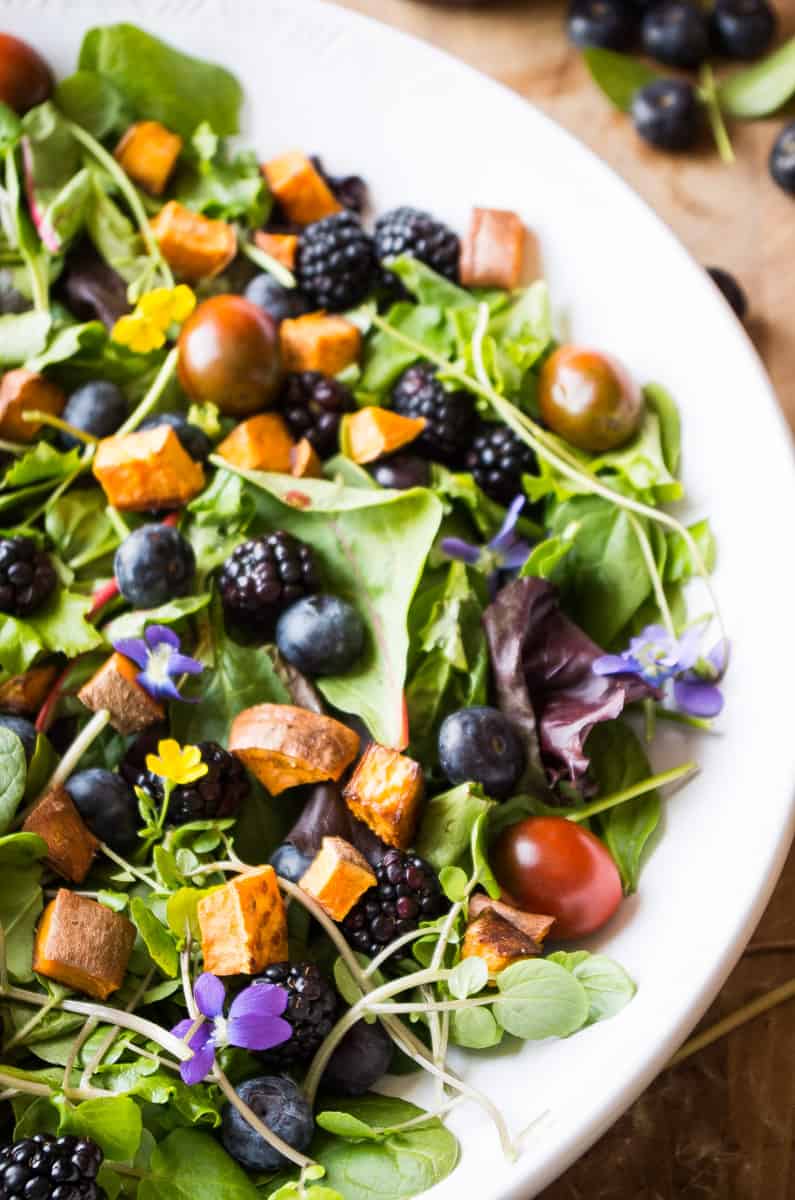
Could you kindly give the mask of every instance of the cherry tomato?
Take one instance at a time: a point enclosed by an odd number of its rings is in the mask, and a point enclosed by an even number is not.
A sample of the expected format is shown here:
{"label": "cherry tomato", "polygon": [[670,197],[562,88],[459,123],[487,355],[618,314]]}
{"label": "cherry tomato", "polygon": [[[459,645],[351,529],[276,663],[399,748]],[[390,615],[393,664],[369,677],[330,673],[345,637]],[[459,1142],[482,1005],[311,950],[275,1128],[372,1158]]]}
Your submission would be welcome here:
{"label": "cherry tomato", "polygon": [[589,934],[606,923],[616,910],[623,896],[619,873],[607,849],[591,832],[563,817],[528,817],[505,829],[494,845],[492,864],[497,880],[521,909],[554,916],[556,920],[552,933],[553,938],[570,939]]}
{"label": "cherry tomato", "polygon": [[49,67],[42,57],[27,43],[9,34],[0,33],[0,100],[20,114],[45,101],[52,92],[53,78]]}
{"label": "cherry tomato", "polygon": [[215,403],[224,415],[245,416],[269,406],[281,384],[282,373],[277,326],[269,314],[243,297],[235,295],[218,295],[201,303],[183,326],[179,339],[179,379],[185,391],[196,401]]}
{"label": "cherry tomato", "polygon": [[638,430],[642,416],[643,404],[640,391],[618,362],[600,353],[571,345],[563,345],[544,362],[540,376],[539,401],[541,415],[548,428],[577,448],[593,453],[600,453],[614,449],[628,441]]}

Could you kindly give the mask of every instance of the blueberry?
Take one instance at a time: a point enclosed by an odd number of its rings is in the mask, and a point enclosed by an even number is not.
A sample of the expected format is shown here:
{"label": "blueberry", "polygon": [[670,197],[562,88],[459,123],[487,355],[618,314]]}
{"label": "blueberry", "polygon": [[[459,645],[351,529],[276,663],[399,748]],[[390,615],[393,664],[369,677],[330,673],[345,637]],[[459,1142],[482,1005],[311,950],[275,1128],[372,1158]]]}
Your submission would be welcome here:
{"label": "blueberry", "polygon": [[711,19],[711,30],[715,48],[727,56],[738,59],[752,59],[760,55],[768,48],[775,34],[777,21],[775,12],[767,0],[717,0]]}
{"label": "blueberry", "polygon": [[568,10],[567,25],[570,41],[579,46],[595,46],[617,50],[623,50],[630,46],[634,37],[637,21],[631,5],[624,0],[572,0]]}
{"label": "blueberry", "polygon": [[276,874],[294,883],[298,883],[301,878],[311,864],[312,857],[304,854],[294,845],[289,842],[284,842],[277,847],[272,854],[269,861]]}
{"label": "blueberry", "polygon": [[70,777],[64,786],[91,832],[118,853],[125,856],[139,845],[137,834],[139,819],[137,799],[131,785],[120,775],[98,767],[78,772]]}
{"label": "blueberry", "polygon": [[779,134],[773,146],[769,160],[769,168],[774,181],[786,192],[795,195],[795,122],[791,122]]}
{"label": "blueberry", "polygon": [[369,1024],[360,1020],[346,1033],[332,1054],[326,1067],[322,1081],[323,1088],[342,1095],[359,1096],[370,1090],[388,1071],[393,1053],[393,1045],[379,1022]]}
{"label": "blueberry", "polygon": [[395,455],[375,463],[370,469],[372,476],[381,487],[397,490],[404,490],[414,487],[428,487],[431,477],[430,462],[417,456],[407,455]]}
{"label": "blueberry", "polygon": [[30,763],[34,753],[37,739],[37,734],[34,724],[26,718],[11,714],[0,714],[0,727],[6,728],[20,739],[24,749],[27,762]]}
{"label": "blueberry", "polygon": [[310,676],[339,674],[348,671],[361,656],[365,639],[365,628],[361,616],[352,605],[334,595],[321,594],[308,596],[297,601],[280,616],[276,628],[276,644],[283,657],[300,671]]}
{"label": "blueberry", "polygon": [[114,561],[114,571],[121,595],[135,608],[153,608],[188,592],[193,581],[195,570],[195,555],[190,543],[173,527],[161,524],[145,524],[127,536],[117,550]]}
{"label": "blueberry", "polygon": [[174,430],[183,448],[189,456],[197,462],[204,463],[212,450],[212,443],[202,429],[190,422],[184,414],[179,412],[165,412],[148,417],[139,425],[139,429],[155,428],[167,425]]}
{"label": "blueberry", "polygon": [[521,739],[508,719],[496,709],[484,706],[461,709],[449,715],[442,724],[438,739],[438,751],[441,768],[451,783],[456,784],[473,781],[482,785],[488,795],[499,798],[509,795],[519,781],[524,767],[525,757]]}
{"label": "blueberry", "polygon": [[308,312],[310,306],[303,294],[296,288],[286,288],[271,275],[264,273],[255,276],[249,283],[244,292],[245,298],[270,314],[273,319],[278,322],[285,319],[298,317]]}
{"label": "blueberry", "polygon": [[702,9],[692,0],[664,0],[645,13],[642,25],[643,48],[650,56],[665,64],[685,68],[696,67],[704,61],[709,52],[709,32],[707,19]]}
{"label": "blueberry", "polygon": [[742,288],[734,276],[724,269],[717,267],[708,267],[707,271],[739,319],[743,320],[747,311],[747,298]]}
{"label": "blueberry", "polygon": [[683,150],[693,145],[700,133],[701,113],[694,89],[691,84],[685,81],[672,79],[660,79],[646,85],[635,93],[632,103],[632,117],[638,134],[656,148],[668,150]]}
{"label": "blueberry", "polygon": [[[62,419],[79,430],[99,438],[113,435],[126,419],[128,408],[126,398],[118,386],[111,382],[102,380],[94,380],[84,384],[71,394],[62,413]],[[71,448],[80,444],[79,440],[62,432],[59,436],[59,443],[65,448]]]}
{"label": "blueberry", "polygon": [[[311,1106],[294,1082],[285,1076],[258,1076],[236,1086],[236,1093],[275,1134],[299,1152],[307,1151],[314,1132],[314,1121]],[[228,1153],[246,1168],[259,1171],[272,1171],[288,1165],[288,1161],[251,1127],[234,1105],[225,1104],[222,1116],[222,1142]]]}

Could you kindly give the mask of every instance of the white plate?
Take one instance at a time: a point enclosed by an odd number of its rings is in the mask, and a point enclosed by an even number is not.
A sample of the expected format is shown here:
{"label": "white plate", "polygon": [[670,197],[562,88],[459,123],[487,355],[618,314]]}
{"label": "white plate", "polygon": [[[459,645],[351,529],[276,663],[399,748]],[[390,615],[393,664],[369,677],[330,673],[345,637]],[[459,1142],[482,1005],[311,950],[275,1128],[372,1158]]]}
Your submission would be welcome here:
{"label": "white plate", "polygon": [[720,736],[690,740],[671,728],[655,761],[661,766],[696,754],[704,767],[699,778],[667,803],[665,831],[642,875],[640,890],[598,944],[626,966],[639,984],[638,997],[619,1017],[565,1041],[461,1058],[468,1077],[497,1100],[516,1130],[547,1110],[517,1164],[506,1165],[480,1109],[457,1110],[453,1124],[463,1143],[460,1169],[431,1193],[439,1199],[464,1195],[493,1200],[534,1196],[592,1143],[644,1089],[697,1021],[729,972],[766,904],[791,840],[795,754],[792,708],[792,522],[795,517],[795,483],[789,436],[762,368],[744,333],[704,273],[647,207],[583,146],[518,97],[432,48],[336,7],[305,0],[7,0],[0,7],[1,26],[32,40],[62,74],[72,71],[82,34],[91,24],[130,19],[198,54],[223,62],[238,74],[247,92],[246,136],[264,157],[294,146],[321,153],[335,172],[361,172],[371,184],[377,208],[404,202],[427,207],[462,230],[472,204],[516,208],[540,237],[553,297],[575,336],[623,358],[641,381],[656,380],[670,388],[683,408],[685,475],[692,513],[710,512],[721,544],[717,584],[735,649]]}

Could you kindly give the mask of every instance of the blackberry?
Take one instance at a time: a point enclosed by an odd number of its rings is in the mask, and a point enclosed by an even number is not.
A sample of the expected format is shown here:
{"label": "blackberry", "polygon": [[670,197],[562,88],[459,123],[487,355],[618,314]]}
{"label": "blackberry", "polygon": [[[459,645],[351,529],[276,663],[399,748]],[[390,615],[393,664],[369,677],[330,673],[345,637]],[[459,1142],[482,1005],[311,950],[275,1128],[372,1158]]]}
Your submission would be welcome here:
{"label": "blackberry", "polygon": [[253,983],[266,983],[279,985],[288,991],[288,1005],[283,1015],[292,1027],[292,1035],[289,1040],[265,1052],[262,1056],[268,1067],[279,1069],[298,1062],[308,1062],[334,1025],[338,1010],[338,996],[333,986],[317,966],[310,962],[282,962],[269,965]]}
{"label": "blackberry", "polygon": [[507,426],[495,423],[484,423],[472,443],[466,458],[466,467],[473,475],[477,484],[490,498],[507,507],[517,495],[522,493],[522,474],[534,472],[535,466],[535,457],[531,449]]}
{"label": "blackberry", "polygon": [[466,391],[460,390],[453,392],[446,391],[437,377],[436,368],[428,364],[417,363],[405,369],[392,390],[393,409],[404,416],[413,418],[424,417],[427,425],[413,445],[414,450],[431,459],[452,466],[460,464],[470,442],[475,422],[475,405],[473,397]]}
{"label": "blackberry", "polygon": [[103,1154],[99,1146],[90,1139],[67,1135],[59,1137],[40,1133],[0,1148],[0,1200],[106,1200],[106,1192],[95,1181],[103,1159]]}
{"label": "blackberry", "polygon": [[402,206],[384,214],[375,222],[375,253],[379,262],[403,255],[409,255],[421,261],[438,273],[454,282],[458,280],[460,242],[458,236],[450,229],[427,213],[407,206]]}
{"label": "blackberry", "polygon": [[332,176],[327,172],[321,159],[316,155],[311,157],[311,161],[336,198],[342,206],[360,217],[367,206],[368,196],[367,183],[358,175],[340,176]]}
{"label": "blackberry", "polygon": [[[207,773],[192,783],[174,787],[169,802],[167,820],[170,825],[181,825],[196,821],[235,815],[249,793],[249,783],[243,764],[212,740],[198,743],[202,760],[208,767]],[[120,773],[133,786],[144,790],[156,801],[161,801],[163,796],[162,780],[145,767],[146,755],[155,751],[150,739],[144,735],[132,744],[120,766]]]}
{"label": "blackberry", "polygon": [[299,243],[296,271],[299,287],[318,307],[331,311],[340,311],[354,306],[365,298],[374,280],[375,264],[372,239],[365,233],[356,217],[346,210],[324,218],[306,227]]}
{"label": "blackberry", "polygon": [[375,869],[377,884],[366,892],[342,922],[342,929],[347,939],[354,948],[372,958],[396,938],[417,928],[421,921],[432,920],[441,915],[447,905],[436,874],[430,865],[417,855],[390,848]]}
{"label": "blackberry", "polygon": [[222,566],[218,581],[220,594],[227,614],[244,625],[260,630],[272,623],[282,610],[304,596],[319,591],[320,581],[312,549],[286,532],[278,530],[268,534],[253,538],[238,546]]}
{"label": "blackberry", "polygon": [[306,437],[322,459],[328,457],[337,452],[339,427],[342,414],[354,410],[355,406],[350,390],[333,378],[316,371],[307,371],[288,375],[277,404],[293,437],[297,440]]}
{"label": "blackberry", "polygon": [[56,588],[57,576],[50,557],[44,552],[38,549],[35,540],[22,536],[10,537],[0,537],[0,611],[17,616],[29,615],[42,606]]}

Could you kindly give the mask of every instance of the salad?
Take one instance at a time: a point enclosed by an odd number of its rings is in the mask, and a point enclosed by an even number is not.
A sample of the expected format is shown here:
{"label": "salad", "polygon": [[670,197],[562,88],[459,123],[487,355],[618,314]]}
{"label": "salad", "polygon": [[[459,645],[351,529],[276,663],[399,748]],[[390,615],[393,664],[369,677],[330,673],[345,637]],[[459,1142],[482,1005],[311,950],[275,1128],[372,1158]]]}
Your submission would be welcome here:
{"label": "salad", "polygon": [[[0,1198],[95,1200],[99,1197],[396,1200],[422,1193],[457,1167],[459,1144],[444,1120],[461,1103],[479,1104],[509,1158],[522,1148],[495,1101],[468,1082],[467,1060],[504,1042],[565,1037],[620,1012],[636,989],[623,966],[582,946],[636,888],[662,809],[661,790],[697,769],[692,761],[655,775],[646,753],[660,721],[707,729],[720,711],[728,648],[709,578],[716,550],[707,520],[684,526],[668,507],[681,499],[679,412],[661,385],[639,386],[613,356],[556,339],[532,236],[515,212],[477,208],[462,235],[423,210],[403,205],[370,219],[364,179],[333,176],[316,156],[277,145],[266,156],[233,147],[243,92],[226,69],[192,58],[129,24],[88,31],[75,73],[57,83],[33,47],[0,34],[0,453],[0,1016],[2,1020]],[[379,1090],[383,1078],[424,1071],[436,1082],[427,1110]]]}

